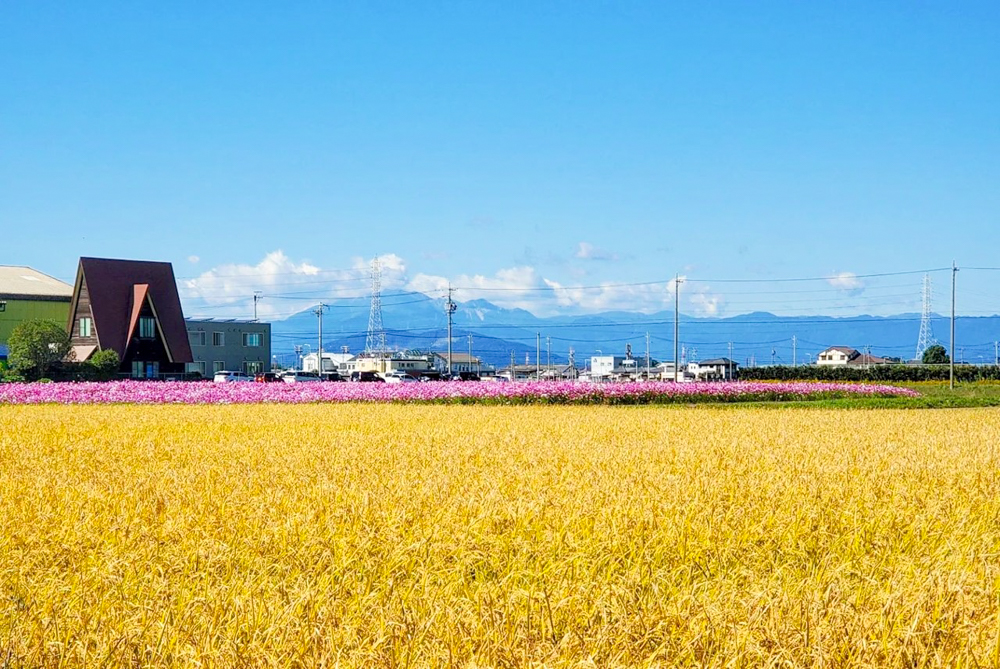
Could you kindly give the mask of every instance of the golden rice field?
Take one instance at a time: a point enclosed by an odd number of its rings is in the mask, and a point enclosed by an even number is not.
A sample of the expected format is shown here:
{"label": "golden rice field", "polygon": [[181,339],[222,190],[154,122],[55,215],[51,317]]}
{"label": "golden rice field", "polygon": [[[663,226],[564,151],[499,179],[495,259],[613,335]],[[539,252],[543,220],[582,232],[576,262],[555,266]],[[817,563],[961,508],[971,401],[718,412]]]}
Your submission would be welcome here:
{"label": "golden rice field", "polygon": [[796,410],[672,407],[524,407],[347,405],[0,407],[0,667],[96,666],[319,667],[906,666],[995,666],[1000,664],[1000,410]]}

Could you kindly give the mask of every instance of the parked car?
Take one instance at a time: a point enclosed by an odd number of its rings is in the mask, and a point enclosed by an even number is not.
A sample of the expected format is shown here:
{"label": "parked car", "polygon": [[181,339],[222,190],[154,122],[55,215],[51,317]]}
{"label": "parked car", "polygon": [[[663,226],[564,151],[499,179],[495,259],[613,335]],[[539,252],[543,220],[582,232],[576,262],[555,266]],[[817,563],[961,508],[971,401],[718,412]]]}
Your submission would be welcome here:
{"label": "parked car", "polygon": [[400,384],[401,383],[414,383],[419,382],[415,378],[401,371],[394,371],[385,375],[384,379],[386,383]]}
{"label": "parked car", "polygon": [[236,382],[248,382],[252,380],[248,375],[240,371],[230,371],[225,370],[221,371],[215,372],[213,379],[215,383]]}
{"label": "parked car", "polygon": [[323,381],[318,374],[313,372],[307,372],[291,370],[282,374],[282,380],[286,383],[319,382]]}
{"label": "parked car", "polygon": [[258,383],[262,383],[281,382],[282,380],[279,374],[272,372],[265,372],[261,373],[257,373],[254,378],[254,381]]}
{"label": "parked car", "polygon": [[386,381],[374,371],[355,371],[351,373],[350,382],[371,382],[380,383]]}
{"label": "parked car", "polygon": [[332,382],[340,382],[345,381],[345,378],[340,375],[336,370],[332,372],[324,372],[321,376],[322,380]]}

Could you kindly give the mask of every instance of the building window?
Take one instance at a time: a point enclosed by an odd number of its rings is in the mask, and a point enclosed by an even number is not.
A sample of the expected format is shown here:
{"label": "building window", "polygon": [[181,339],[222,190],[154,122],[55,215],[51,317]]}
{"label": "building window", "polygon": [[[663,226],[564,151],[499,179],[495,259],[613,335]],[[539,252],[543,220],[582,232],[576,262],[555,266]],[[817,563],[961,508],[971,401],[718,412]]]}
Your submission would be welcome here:
{"label": "building window", "polygon": [[155,319],[148,317],[141,317],[139,320],[139,336],[143,339],[151,339],[155,337]]}
{"label": "building window", "polygon": [[263,372],[263,363],[260,361],[244,361],[244,370],[247,375],[254,374]]}
{"label": "building window", "polygon": [[141,378],[154,379],[159,377],[159,362],[139,361],[137,360],[132,362],[132,378]]}
{"label": "building window", "polygon": [[213,332],[212,342],[214,346],[220,347],[225,345],[225,339],[224,332]]}
{"label": "building window", "polygon": [[198,374],[204,377],[206,370],[206,365],[205,361],[195,361],[195,362],[187,364],[187,372],[191,374]]}
{"label": "building window", "polygon": [[82,317],[79,322],[79,333],[81,337],[90,337],[92,334],[92,319],[88,317]]}
{"label": "building window", "polygon": [[6,301],[0,301],[0,312],[5,312],[7,303]]}
{"label": "building window", "polygon": [[206,346],[206,333],[203,331],[188,331],[189,341],[192,346]]}
{"label": "building window", "polygon": [[213,361],[213,374],[225,370],[225,365],[224,361]]}
{"label": "building window", "polygon": [[260,347],[262,344],[262,333],[243,333],[242,337],[243,339],[243,347]]}

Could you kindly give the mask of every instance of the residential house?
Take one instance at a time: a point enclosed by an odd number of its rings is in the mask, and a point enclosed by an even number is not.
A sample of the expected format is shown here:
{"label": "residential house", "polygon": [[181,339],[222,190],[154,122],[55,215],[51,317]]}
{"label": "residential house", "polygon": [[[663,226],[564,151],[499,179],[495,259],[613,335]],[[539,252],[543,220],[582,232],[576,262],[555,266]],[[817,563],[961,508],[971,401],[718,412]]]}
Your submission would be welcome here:
{"label": "residential house", "polygon": [[538,378],[539,367],[534,364],[514,364],[513,369],[509,366],[497,370],[496,376],[507,379],[511,381],[527,381],[534,380]]}
{"label": "residential house", "polygon": [[228,319],[186,319],[185,324],[194,362],[188,363],[186,372],[210,379],[218,371],[241,371],[249,375],[271,371],[271,324],[252,320]]}
{"label": "residential house", "polygon": [[418,376],[425,372],[434,371],[427,357],[421,356],[386,355],[368,355],[362,354],[348,361],[346,365],[348,374],[355,372],[374,372],[383,375],[396,371],[400,371],[413,376]]}
{"label": "residential house", "polygon": [[[323,364],[323,373],[337,372],[343,375],[349,374],[348,363],[356,357],[352,354],[346,353],[332,353],[324,351],[322,356]],[[306,355],[302,359],[302,370],[308,372],[314,372],[318,370],[317,359],[318,353],[311,353]]]}
{"label": "residential house", "polygon": [[838,346],[834,346],[821,351],[817,356],[816,364],[822,366],[846,366],[851,359],[859,355],[858,351],[850,347]]}
{"label": "residential house", "polygon": [[849,366],[856,366],[865,367],[873,365],[883,365],[897,363],[901,362],[897,359],[891,359],[872,355],[870,352],[865,351],[857,353],[859,354],[847,362]]}
{"label": "residential house", "polygon": [[626,356],[601,356],[592,356],[590,364],[590,377],[594,382],[605,381],[616,381],[635,380],[646,376],[645,360]]}
{"label": "residential house", "polygon": [[76,361],[85,361],[98,350],[115,350],[121,362],[118,373],[136,378],[159,378],[184,376],[186,364],[194,362],[171,263],[93,258],[80,258],[67,324]]}
{"label": "residential house", "polygon": [[[488,373],[492,373],[494,368],[490,365],[482,362],[480,358],[464,353],[453,351],[451,356],[452,360],[452,364],[451,369],[453,374],[468,373],[479,374]],[[448,356],[447,352],[435,352],[431,354],[431,364],[433,368],[439,374],[446,375],[448,371]]]}
{"label": "residential house", "polygon": [[890,364],[896,361],[885,358],[871,355],[870,352],[860,352],[854,348],[839,346],[835,346],[826,349],[818,354],[816,364],[822,366],[866,366],[884,364]]}
{"label": "residential house", "polygon": [[55,321],[62,326],[67,320],[73,292],[72,286],[52,277],[25,266],[0,266],[0,359],[5,359],[7,355],[7,342],[11,332],[16,326],[25,321],[38,319]]}
{"label": "residential house", "polygon": [[678,369],[673,361],[666,361],[658,364],[651,370],[649,378],[652,379],[666,381],[677,381],[682,382],[695,380],[694,374],[690,371],[689,366],[682,363]]}
{"label": "residential house", "polygon": [[712,359],[689,363],[687,371],[696,379],[700,381],[731,380],[735,378],[739,365],[734,361],[724,357],[722,358]]}
{"label": "residential house", "polygon": [[579,370],[574,366],[566,364],[561,364],[557,365],[551,365],[543,366],[541,370],[541,376],[542,380],[563,381],[575,380],[579,378]]}

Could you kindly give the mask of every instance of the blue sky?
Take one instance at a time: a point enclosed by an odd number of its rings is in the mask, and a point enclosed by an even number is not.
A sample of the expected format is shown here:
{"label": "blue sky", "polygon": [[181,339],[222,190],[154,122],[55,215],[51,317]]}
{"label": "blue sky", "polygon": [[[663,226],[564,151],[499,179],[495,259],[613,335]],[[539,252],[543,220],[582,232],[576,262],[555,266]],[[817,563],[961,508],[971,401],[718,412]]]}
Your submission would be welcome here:
{"label": "blue sky", "polygon": [[[387,287],[437,291],[449,281],[465,289],[459,299],[477,297],[543,312],[665,308],[673,302],[669,277],[687,275],[683,309],[719,316],[762,308],[777,312],[894,313],[919,309],[920,276],[856,278],[852,276],[960,266],[995,267],[1000,231],[1000,6],[995,3],[611,3],[229,3],[24,3],[0,8],[0,264],[23,264],[70,279],[80,255],[173,261],[190,310],[221,316],[244,310],[253,289],[267,293],[267,314],[277,318],[305,305],[282,297],[327,298],[365,293],[365,258],[385,254]],[[993,288],[1000,272],[966,271],[959,311],[972,314],[1000,312]],[[762,280],[817,276],[795,300],[781,283],[727,284],[718,280]],[[944,295],[947,273],[935,274],[936,290]]]}

